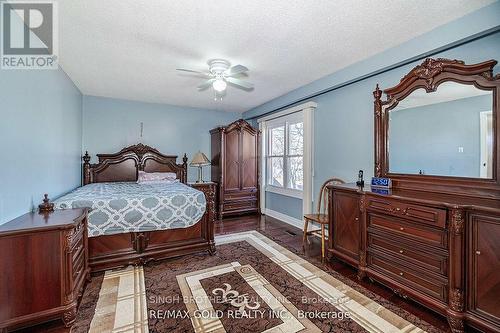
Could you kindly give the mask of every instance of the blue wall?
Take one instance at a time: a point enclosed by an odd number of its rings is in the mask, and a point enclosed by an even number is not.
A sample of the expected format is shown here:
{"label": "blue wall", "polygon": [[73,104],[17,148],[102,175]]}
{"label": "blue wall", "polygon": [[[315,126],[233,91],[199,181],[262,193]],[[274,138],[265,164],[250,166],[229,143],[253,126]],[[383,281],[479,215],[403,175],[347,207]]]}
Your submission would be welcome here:
{"label": "blue wall", "polygon": [[[492,110],[493,99],[491,94],[490,94],[412,108],[390,111],[389,139],[390,159],[389,163],[391,172],[417,174],[420,170],[429,175],[443,175],[469,177],[480,177],[480,112]],[[459,152],[458,147],[464,147],[463,152]]]}
{"label": "blue wall", "polygon": [[[448,49],[431,56],[435,58],[442,57],[463,60],[467,63],[476,63],[491,59],[500,59],[500,33],[496,32],[482,38],[471,40],[479,33],[493,30],[498,31],[500,27],[500,1],[405,43],[304,86],[244,113],[243,118],[252,120],[259,116],[295,102],[315,101],[318,105],[314,117],[314,173],[313,186],[315,199],[322,183],[330,177],[338,177],[350,182],[355,181],[359,169],[365,170],[365,179],[370,179],[373,174],[374,159],[373,126],[373,97],[372,92],[378,82],[382,89],[396,85],[405,74],[423,61],[420,57],[425,57],[431,50]],[[301,215],[291,205],[302,207],[301,200],[293,202],[281,195],[272,196],[272,207],[284,207],[279,212],[301,219]],[[335,90],[310,99],[303,99],[308,96],[331,88]],[[469,43],[447,49],[451,45],[464,39]],[[400,67],[396,65],[409,59],[416,60]],[[500,71],[497,65],[496,72]]]}
{"label": "blue wall", "polygon": [[[210,158],[210,139],[209,130],[219,125],[226,125],[242,116],[237,113],[208,110],[159,104],[90,96],[84,96],[83,110],[83,151],[88,150],[95,160],[95,153],[114,153],[127,146],[141,142],[156,148],[162,153],[179,155],[178,163],[182,163],[181,159],[184,153],[187,153],[190,160],[199,149]],[[197,177],[197,169],[189,167],[188,178],[194,181]],[[205,167],[203,172],[205,181],[210,179],[210,167]],[[143,137],[140,136],[140,122],[144,123]]]}
{"label": "blue wall", "polygon": [[0,135],[2,146],[0,169],[0,224],[8,221],[29,211],[40,203],[44,193],[49,193],[50,197],[54,198],[71,190],[80,185],[81,175],[82,114],[82,95],[63,71],[59,70],[0,70]]}
{"label": "blue wall", "polygon": [[273,211],[279,212],[297,219],[302,220],[302,200],[298,198],[287,196],[271,192],[266,192],[266,209],[269,209]]}

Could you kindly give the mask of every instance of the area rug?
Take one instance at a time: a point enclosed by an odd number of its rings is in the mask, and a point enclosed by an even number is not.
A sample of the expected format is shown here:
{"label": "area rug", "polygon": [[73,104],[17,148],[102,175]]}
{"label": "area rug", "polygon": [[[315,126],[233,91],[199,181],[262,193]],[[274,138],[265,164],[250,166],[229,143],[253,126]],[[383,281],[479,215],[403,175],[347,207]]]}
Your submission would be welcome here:
{"label": "area rug", "polygon": [[213,256],[203,253],[158,262],[142,267],[130,267],[121,271],[106,272],[100,285],[89,286],[94,296],[99,289],[97,300],[92,301],[86,294],[83,301],[84,310],[79,312],[73,332],[198,332],[425,332],[442,332],[431,325],[353,282],[348,283],[331,272],[326,272],[256,231],[216,236],[217,254]]}

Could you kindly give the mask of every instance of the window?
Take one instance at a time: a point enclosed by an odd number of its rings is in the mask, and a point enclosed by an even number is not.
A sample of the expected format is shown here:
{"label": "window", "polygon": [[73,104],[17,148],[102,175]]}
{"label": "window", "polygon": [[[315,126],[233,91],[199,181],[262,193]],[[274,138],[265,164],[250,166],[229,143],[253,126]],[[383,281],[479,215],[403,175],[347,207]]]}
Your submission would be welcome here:
{"label": "window", "polygon": [[304,149],[304,125],[302,113],[282,117],[269,121],[267,128],[267,156],[266,160],[267,178],[266,184],[271,187],[300,192],[303,190],[304,182],[303,161]]}
{"label": "window", "polygon": [[[281,200],[279,196],[268,196],[269,192],[302,200],[302,213],[307,214],[312,212],[313,192],[313,175],[314,171],[313,160],[314,147],[313,140],[313,113],[317,106],[315,102],[310,101],[262,117],[257,120],[262,140],[260,146],[262,159],[260,168],[261,172],[260,185],[260,206],[262,211],[270,213],[277,212],[272,210],[273,204],[271,199]],[[270,208],[266,207],[268,197]],[[287,215],[284,211],[279,213]]]}

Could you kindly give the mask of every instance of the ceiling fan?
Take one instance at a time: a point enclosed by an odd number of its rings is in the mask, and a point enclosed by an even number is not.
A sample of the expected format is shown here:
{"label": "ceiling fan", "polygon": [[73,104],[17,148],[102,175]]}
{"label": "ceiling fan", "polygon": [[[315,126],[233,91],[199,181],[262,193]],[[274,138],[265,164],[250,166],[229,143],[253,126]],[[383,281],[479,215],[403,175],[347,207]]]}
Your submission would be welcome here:
{"label": "ceiling fan", "polygon": [[197,87],[199,91],[205,90],[211,86],[213,87],[215,94],[215,100],[218,96],[221,100],[225,92],[228,83],[238,88],[246,90],[251,90],[255,87],[250,83],[237,78],[244,75],[248,72],[248,68],[242,65],[237,65],[230,67],[230,62],[223,59],[213,59],[206,62],[209,66],[208,72],[179,68],[178,71],[186,72],[196,74],[208,78],[205,82],[201,83]]}

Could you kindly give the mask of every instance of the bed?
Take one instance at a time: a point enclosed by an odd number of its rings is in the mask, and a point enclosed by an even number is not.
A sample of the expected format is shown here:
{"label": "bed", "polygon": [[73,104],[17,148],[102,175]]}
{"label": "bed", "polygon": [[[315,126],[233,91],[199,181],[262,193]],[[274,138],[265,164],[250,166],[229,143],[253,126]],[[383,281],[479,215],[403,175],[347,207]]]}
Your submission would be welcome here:
{"label": "bed", "polygon": [[[188,186],[187,181],[187,156],[184,154],[183,164],[177,164],[177,156],[164,155],[154,148],[142,144],[138,144],[124,148],[115,154],[98,154],[98,163],[91,165],[88,152],[83,157],[83,186],[54,201],[55,209],[62,209],[86,207],[90,208],[88,219],[88,228],[89,264],[93,272],[133,264],[144,264],[151,260],[157,260],[202,251],[208,251],[213,254],[215,250],[213,226],[215,218],[215,186]],[[174,172],[178,181],[167,184],[161,183],[137,184],[138,171],[153,172]]]}

